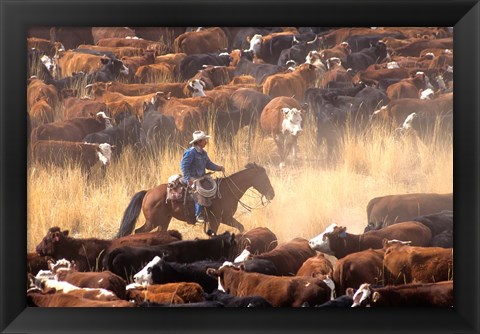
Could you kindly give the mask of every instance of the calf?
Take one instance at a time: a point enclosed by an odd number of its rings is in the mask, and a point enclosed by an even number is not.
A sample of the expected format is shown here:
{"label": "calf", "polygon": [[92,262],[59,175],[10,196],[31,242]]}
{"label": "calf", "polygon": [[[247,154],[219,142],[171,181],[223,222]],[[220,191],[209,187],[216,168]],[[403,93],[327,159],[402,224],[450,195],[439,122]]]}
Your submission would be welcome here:
{"label": "calf", "polygon": [[48,270],[48,261],[53,259],[49,256],[42,256],[35,252],[31,253],[27,253],[27,273],[29,273],[33,275],[37,275],[37,273],[41,270]]}
{"label": "calf", "polygon": [[271,260],[277,269],[278,275],[288,276],[295,275],[306,260],[311,257],[316,255],[316,252],[310,248],[307,240],[302,238],[295,238],[290,241],[279,245],[274,249],[265,253],[251,256],[252,259],[258,259]]}
{"label": "calf", "polygon": [[386,249],[383,262],[386,272],[387,284],[425,283],[431,283],[450,280],[453,276],[453,248],[427,247],[414,247],[396,243]]}
{"label": "calf", "polygon": [[39,140],[34,143],[32,149],[34,162],[47,166],[51,164],[62,167],[68,167],[70,164],[79,165],[83,172],[89,174],[93,168],[99,161],[104,172],[106,167],[110,163],[112,156],[112,149],[116,147],[106,143],[96,144],[76,142],[72,142],[48,140]]}
{"label": "calf", "polygon": [[311,305],[320,304],[330,299],[331,290],[320,278],[302,277],[281,277],[265,275],[257,273],[248,273],[243,270],[241,265],[240,268],[227,264],[221,267],[217,270],[208,268],[207,273],[218,280],[218,289],[234,296],[242,297],[247,296],[260,296],[264,298],[274,307],[300,307],[303,303],[307,302]]}
{"label": "calf", "polygon": [[398,286],[388,286],[376,289],[371,288],[370,284],[363,284],[354,295],[352,307],[426,307],[453,307],[453,281],[424,284],[406,284]]}
{"label": "calf", "polygon": [[421,246],[427,246],[431,243],[432,235],[431,230],[424,225],[418,222],[410,222],[412,221],[395,224],[379,230],[372,231],[359,235],[355,235],[346,233],[346,227],[340,227],[335,224],[330,225],[322,234],[310,240],[310,248],[333,255],[339,259],[345,257],[346,255],[368,249],[368,248],[379,249],[383,248],[383,238],[411,241],[412,245]]}
{"label": "calf", "polygon": [[445,210],[453,210],[453,194],[419,193],[413,193],[411,194],[403,194],[382,196],[371,199],[367,205],[367,215],[368,225],[364,231],[377,229],[391,225],[396,222],[400,222],[410,220],[421,215],[433,214]]}
{"label": "calf", "polygon": [[322,278],[327,276],[332,277],[333,275],[333,266],[331,262],[326,258],[324,254],[320,253],[315,256],[308,258],[301,266],[295,276],[301,276],[318,277]]}
{"label": "calf", "polygon": [[403,79],[398,82],[393,84],[388,87],[386,91],[387,97],[391,100],[402,98],[419,98],[419,91],[425,89],[426,83],[425,78],[425,74],[418,72],[413,78]]}
{"label": "calf", "polygon": [[101,269],[99,265],[103,256],[110,251],[121,245],[132,244],[158,244],[181,240],[181,235],[176,230],[165,231],[154,233],[143,233],[112,240],[92,238],[78,238],[69,237],[69,230],[61,231],[59,227],[51,227],[48,231],[46,235],[36,247],[36,252],[43,256],[50,256],[55,259],[60,259],[64,258],[71,261],[75,261],[76,265],[78,271],[90,271],[96,269]]}
{"label": "calf", "polygon": [[238,63],[235,68],[234,76],[249,75],[255,78],[256,83],[259,84],[263,83],[267,77],[285,70],[285,66],[280,66],[269,64],[262,64],[254,63],[253,55],[253,51],[241,51],[240,55],[240,59]]}

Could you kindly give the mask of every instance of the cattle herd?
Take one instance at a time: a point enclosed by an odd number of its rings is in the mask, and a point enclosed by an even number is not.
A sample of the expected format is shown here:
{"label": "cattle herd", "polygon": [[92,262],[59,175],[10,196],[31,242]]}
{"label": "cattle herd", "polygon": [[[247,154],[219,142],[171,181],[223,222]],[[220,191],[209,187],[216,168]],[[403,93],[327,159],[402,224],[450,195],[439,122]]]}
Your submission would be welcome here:
{"label": "cattle herd", "polygon": [[236,27],[191,28],[103,27],[83,28],[54,27],[50,28],[33,28],[28,31],[27,86],[28,133],[33,158],[40,163],[48,162],[63,166],[67,160],[78,163],[87,173],[96,161],[104,167],[128,145],[137,151],[165,145],[175,137],[184,141],[195,130],[211,122],[218,138],[229,142],[242,127],[248,126],[274,138],[282,163],[296,154],[297,140],[306,119],[313,125],[317,142],[327,144],[329,154],[337,148],[342,131],[350,124],[361,131],[369,124],[381,124],[393,127],[396,133],[414,132],[421,138],[430,137],[435,128],[451,134],[453,107],[453,33],[451,28],[294,28],[258,28]]}
{"label": "cattle herd", "polygon": [[[28,138],[32,160],[40,164],[66,166],[66,162],[75,162],[87,175],[95,164],[100,164],[103,171],[127,146],[140,153],[166,146],[174,140],[187,141],[193,131],[212,122],[216,137],[228,143],[242,127],[256,128],[274,139],[282,165],[297,153],[297,138],[302,132],[306,119],[312,122],[318,144],[326,144],[329,154],[337,150],[342,132],[351,125],[360,132],[371,124],[388,126],[396,136],[414,133],[423,139],[431,137],[436,130],[451,136],[453,109],[453,32],[451,28],[426,27],[416,28],[304,28],[257,28],[237,27],[189,28],[133,27],[85,28],[53,27],[28,30],[27,79]],[[75,238],[57,226],[52,226],[27,260],[27,305],[43,307],[357,307],[412,306],[453,307],[453,194],[416,193],[376,197],[366,203],[367,221],[363,234],[350,234],[346,227],[333,224],[313,239],[295,238],[281,244],[271,229],[260,227],[238,233],[227,232],[204,239],[185,240],[177,230],[132,234],[113,239]]]}

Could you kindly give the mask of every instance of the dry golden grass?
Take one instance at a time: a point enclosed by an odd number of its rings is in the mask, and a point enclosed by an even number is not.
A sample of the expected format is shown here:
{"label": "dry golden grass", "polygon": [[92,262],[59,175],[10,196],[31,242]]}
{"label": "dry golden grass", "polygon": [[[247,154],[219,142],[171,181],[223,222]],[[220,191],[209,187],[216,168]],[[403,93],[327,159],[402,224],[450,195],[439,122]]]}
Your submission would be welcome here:
{"label": "dry golden grass", "polygon": [[[360,136],[349,130],[343,138],[336,164],[326,163],[326,148],[315,146],[313,128],[307,126],[299,141],[300,150],[299,163],[279,170],[273,140],[256,132],[249,147],[247,147],[247,130],[243,128],[234,139],[232,148],[222,146],[212,138],[207,148],[211,160],[225,166],[228,174],[238,171],[249,161],[254,161],[266,167],[276,194],[272,202],[263,208],[255,190],[248,191],[242,199],[246,204],[258,208],[249,213],[240,205],[235,217],[244,224],[247,230],[255,227],[266,226],[276,233],[281,242],[297,237],[310,238],[323,231],[324,227],[333,222],[347,226],[350,232],[360,233],[366,224],[366,205],[371,198],[389,194],[419,192],[447,193],[453,191],[453,148],[451,135],[446,138],[437,133],[428,143],[424,143],[414,136],[393,136],[383,127],[371,128]],[[165,182],[169,176],[178,172],[183,149],[188,146],[187,142],[176,142],[166,151],[138,158],[133,152],[127,149],[117,163],[112,163],[104,179],[95,174],[88,181],[76,166],[67,169],[47,168],[34,164],[28,166],[28,251],[32,251],[50,227],[55,226],[70,230],[72,236],[83,237],[112,238],[118,230],[123,213],[134,193]],[[173,220],[168,228],[180,230],[185,239],[205,236],[201,228]],[[227,230],[237,231],[222,224],[218,232]],[[138,227],[144,222],[143,214],[139,214]],[[213,133],[211,125],[207,132]]]}

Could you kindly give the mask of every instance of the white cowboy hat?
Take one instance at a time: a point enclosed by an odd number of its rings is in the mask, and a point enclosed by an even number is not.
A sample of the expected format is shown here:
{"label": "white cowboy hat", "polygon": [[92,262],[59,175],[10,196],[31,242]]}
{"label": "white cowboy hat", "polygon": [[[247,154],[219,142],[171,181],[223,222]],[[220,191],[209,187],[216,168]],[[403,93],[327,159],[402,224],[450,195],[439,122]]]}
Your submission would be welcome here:
{"label": "white cowboy hat", "polygon": [[210,136],[206,135],[205,132],[201,131],[195,131],[193,134],[193,140],[188,143],[191,144],[192,144],[200,140],[210,138]]}

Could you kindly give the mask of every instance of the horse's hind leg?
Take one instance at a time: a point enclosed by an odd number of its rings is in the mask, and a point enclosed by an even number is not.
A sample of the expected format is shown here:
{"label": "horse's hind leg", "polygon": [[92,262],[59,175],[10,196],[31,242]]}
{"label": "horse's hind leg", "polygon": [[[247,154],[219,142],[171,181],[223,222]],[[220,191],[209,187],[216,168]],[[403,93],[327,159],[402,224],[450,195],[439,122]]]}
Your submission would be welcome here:
{"label": "horse's hind leg", "polygon": [[153,223],[149,220],[146,220],[145,224],[137,229],[135,229],[135,233],[143,233],[152,231],[156,226],[152,224]]}

